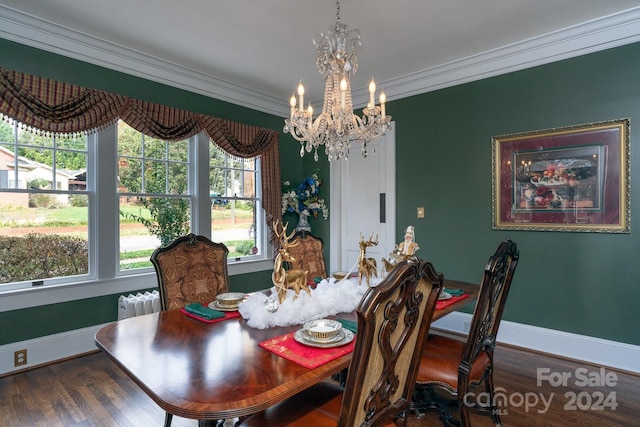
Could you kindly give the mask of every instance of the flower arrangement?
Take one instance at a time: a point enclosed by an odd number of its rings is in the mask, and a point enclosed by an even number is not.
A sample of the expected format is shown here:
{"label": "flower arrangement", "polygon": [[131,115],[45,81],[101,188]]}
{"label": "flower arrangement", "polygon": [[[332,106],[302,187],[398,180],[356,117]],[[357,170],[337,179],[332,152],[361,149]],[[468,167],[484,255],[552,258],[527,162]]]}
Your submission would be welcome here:
{"label": "flower arrangement", "polygon": [[324,220],[328,219],[328,209],[325,203],[324,199],[319,198],[319,189],[321,181],[315,173],[304,179],[302,183],[296,188],[292,187],[289,181],[282,182],[282,213],[290,212],[301,213],[307,215],[312,215],[316,219],[321,212]]}

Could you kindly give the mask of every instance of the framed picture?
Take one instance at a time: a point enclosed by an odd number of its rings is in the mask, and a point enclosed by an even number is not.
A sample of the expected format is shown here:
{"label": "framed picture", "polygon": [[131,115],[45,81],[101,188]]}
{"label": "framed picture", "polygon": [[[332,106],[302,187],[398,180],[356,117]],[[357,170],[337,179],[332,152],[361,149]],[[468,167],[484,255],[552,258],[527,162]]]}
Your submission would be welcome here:
{"label": "framed picture", "polygon": [[493,229],[516,230],[618,233],[630,233],[630,187],[629,118],[518,134],[492,137],[492,191]]}

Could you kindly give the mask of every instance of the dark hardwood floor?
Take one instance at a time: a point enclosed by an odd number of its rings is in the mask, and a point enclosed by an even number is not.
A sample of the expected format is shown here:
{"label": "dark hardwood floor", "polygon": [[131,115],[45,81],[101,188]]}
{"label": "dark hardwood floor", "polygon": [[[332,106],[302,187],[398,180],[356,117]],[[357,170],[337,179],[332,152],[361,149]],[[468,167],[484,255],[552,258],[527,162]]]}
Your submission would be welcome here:
{"label": "dark hardwood floor", "polygon": [[[601,368],[506,347],[496,349],[495,361],[496,371],[495,377],[496,387],[502,387],[508,400],[502,418],[504,426],[594,426],[640,426],[640,376],[605,369],[604,374],[610,385],[593,385],[602,379]],[[165,414],[154,402],[102,353],[92,354],[0,378],[0,426],[12,427],[33,426],[106,426],[162,426]],[[570,373],[566,386],[553,387],[548,380],[537,386],[537,369],[547,369],[552,380],[564,373]],[[409,423],[410,427],[442,425],[436,415],[428,414],[421,419],[412,416]],[[489,417],[473,415],[473,426],[493,426]],[[174,417],[172,426],[197,426],[197,421]],[[547,409],[541,397],[551,402]],[[585,378],[590,385],[580,386]],[[527,400],[531,406],[525,407]]]}

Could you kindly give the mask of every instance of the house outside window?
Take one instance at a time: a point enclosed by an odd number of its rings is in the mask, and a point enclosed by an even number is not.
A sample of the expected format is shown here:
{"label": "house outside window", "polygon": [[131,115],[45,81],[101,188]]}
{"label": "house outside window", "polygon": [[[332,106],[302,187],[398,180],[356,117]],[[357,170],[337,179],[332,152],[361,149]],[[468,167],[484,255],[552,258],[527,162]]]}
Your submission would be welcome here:
{"label": "house outside window", "polygon": [[[90,199],[87,191],[86,172],[88,164],[89,149],[86,136],[51,136],[29,131],[18,124],[0,121],[0,284],[22,282],[38,285],[45,279],[67,280],[71,277],[80,278],[89,274],[89,253],[88,240]],[[83,176],[85,181],[81,183],[78,178]]]}
{"label": "house outside window", "polygon": [[230,248],[229,264],[238,263],[239,271],[247,271],[247,261],[263,261],[267,259],[266,230],[261,202],[260,158],[236,159],[220,150],[202,133],[183,141],[163,141],[143,135],[122,122],[86,136],[72,137],[48,136],[22,129],[21,125],[0,121],[0,290],[20,289],[39,285],[88,283],[133,274],[154,273],[148,256],[162,243],[162,236],[148,228],[159,218],[164,229],[167,217],[173,221],[172,231],[181,235],[190,232],[210,236],[212,240],[226,244]]}

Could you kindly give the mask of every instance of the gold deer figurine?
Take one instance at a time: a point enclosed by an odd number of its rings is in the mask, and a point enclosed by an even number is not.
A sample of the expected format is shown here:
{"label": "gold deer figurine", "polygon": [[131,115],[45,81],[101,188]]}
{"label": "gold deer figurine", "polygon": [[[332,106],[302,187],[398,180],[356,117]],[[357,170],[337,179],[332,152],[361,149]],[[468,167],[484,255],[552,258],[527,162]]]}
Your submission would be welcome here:
{"label": "gold deer figurine", "polygon": [[274,266],[272,276],[272,282],[276,288],[280,305],[285,301],[288,288],[295,291],[294,299],[297,298],[301,290],[306,291],[311,297],[311,293],[307,281],[307,276],[308,272],[305,270],[297,269],[288,271],[284,269],[283,262],[288,262],[295,261],[295,258],[288,253],[288,248],[293,247],[300,242],[289,243],[289,239],[293,236],[295,230],[287,237],[287,231],[288,223],[283,226],[277,219],[273,226],[274,232],[278,239],[279,249],[274,261]]}
{"label": "gold deer figurine", "polygon": [[375,258],[366,258],[366,248],[372,246],[378,246],[378,234],[373,242],[373,232],[367,241],[364,240],[362,233],[360,233],[360,242],[359,240],[360,253],[358,259],[358,281],[359,285],[361,284],[363,273],[366,277],[366,282],[368,286],[370,286],[371,276],[372,274],[378,277],[377,270],[377,264]]}

